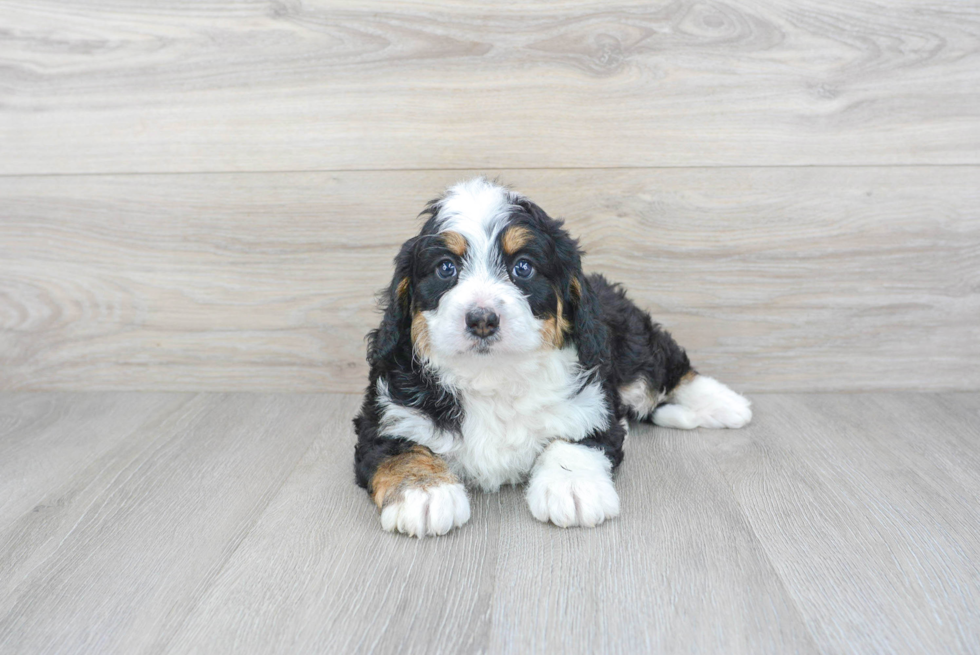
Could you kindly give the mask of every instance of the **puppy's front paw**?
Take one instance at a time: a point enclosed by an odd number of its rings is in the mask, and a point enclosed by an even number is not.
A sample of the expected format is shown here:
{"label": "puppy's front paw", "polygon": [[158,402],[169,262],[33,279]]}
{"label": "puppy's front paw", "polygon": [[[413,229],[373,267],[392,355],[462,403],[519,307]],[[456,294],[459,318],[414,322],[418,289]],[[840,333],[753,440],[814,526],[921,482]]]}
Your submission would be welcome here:
{"label": "puppy's front paw", "polygon": [[620,502],[611,477],[611,464],[604,454],[589,447],[562,441],[555,441],[539,457],[526,492],[527,502],[534,517],[543,522],[549,521],[561,527],[583,526],[593,527],[608,519],[618,516],[620,511]]}
{"label": "puppy's front paw", "polygon": [[381,512],[382,527],[388,531],[397,531],[416,537],[444,535],[454,527],[460,527],[470,519],[470,507],[463,484],[441,484],[425,488],[409,488],[402,490],[400,498],[387,502]]}
{"label": "puppy's front paw", "polygon": [[658,407],[653,414],[653,422],[657,425],[682,429],[709,428],[742,428],[752,420],[752,412],[748,400],[725,385],[710,377],[698,375],[690,381],[679,386],[672,393],[669,403]]}
{"label": "puppy's front paw", "polygon": [[470,508],[465,488],[450,471],[445,461],[426,447],[415,446],[408,451],[388,458],[379,465],[371,481],[371,495],[381,512],[382,527],[388,531],[397,531],[414,536],[443,535],[454,527],[460,527],[470,519]]}

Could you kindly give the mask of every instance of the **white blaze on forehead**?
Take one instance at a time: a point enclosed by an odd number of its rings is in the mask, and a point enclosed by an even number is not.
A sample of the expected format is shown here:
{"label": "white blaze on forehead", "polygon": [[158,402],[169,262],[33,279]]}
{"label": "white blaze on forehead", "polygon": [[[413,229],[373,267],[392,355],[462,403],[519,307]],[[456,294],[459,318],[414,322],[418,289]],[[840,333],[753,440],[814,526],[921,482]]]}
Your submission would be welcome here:
{"label": "white blaze on forehead", "polygon": [[459,183],[449,189],[444,199],[440,202],[437,216],[440,232],[453,231],[462,235],[467,241],[467,250],[465,258],[470,264],[470,270],[462,272],[461,278],[480,272],[491,273],[497,257],[493,247],[499,234],[504,228],[513,205],[518,196],[501,186],[481,177]]}
{"label": "white blaze on forehead", "polygon": [[440,297],[437,308],[423,312],[428,327],[430,339],[429,362],[438,367],[457,367],[463,364],[453,359],[459,356],[476,356],[483,367],[494,360],[483,357],[483,353],[473,354],[474,340],[468,332],[465,317],[475,307],[491,308],[500,318],[492,349],[497,354],[532,352],[542,346],[541,321],[535,317],[525,295],[510,278],[498,247],[498,238],[508,225],[515,203],[522,197],[484,178],[477,178],[452,186],[437,207],[436,220],[439,232],[456,232],[467,241],[457,283]]}

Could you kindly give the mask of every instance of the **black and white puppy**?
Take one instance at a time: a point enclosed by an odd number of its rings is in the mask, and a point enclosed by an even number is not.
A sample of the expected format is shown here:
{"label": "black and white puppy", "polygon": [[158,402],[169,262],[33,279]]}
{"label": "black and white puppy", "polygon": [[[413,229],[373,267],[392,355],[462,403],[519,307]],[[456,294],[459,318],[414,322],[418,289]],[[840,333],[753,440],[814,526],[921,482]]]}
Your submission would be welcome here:
{"label": "black and white puppy", "polygon": [[594,526],[619,514],[620,505],[611,474],[622,460],[629,418],[675,428],[740,428],[751,420],[749,401],[716,380],[694,372],[683,349],[617,286],[600,275],[583,275],[577,241],[532,201],[482,177],[458,184],[427,206],[421,233],[405,242],[395,260],[395,275],[385,295],[382,324],[368,336],[369,384],[361,411],[354,421],[358,440],[355,452],[356,479],[380,508],[382,528],[419,536],[440,535],[467,522],[471,512],[464,482],[493,492],[502,485],[527,482],[526,498],[534,518],[561,526]]}

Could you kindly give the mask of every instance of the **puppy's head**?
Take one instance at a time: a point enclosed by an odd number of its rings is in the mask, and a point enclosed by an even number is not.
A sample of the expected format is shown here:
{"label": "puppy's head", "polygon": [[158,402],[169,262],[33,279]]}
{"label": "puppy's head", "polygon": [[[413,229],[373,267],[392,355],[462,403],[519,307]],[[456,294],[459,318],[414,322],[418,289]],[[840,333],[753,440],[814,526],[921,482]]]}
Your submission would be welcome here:
{"label": "puppy's head", "polygon": [[419,234],[404,244],[396,260],[396,272],[390,287],[385,319],[372,338],[373,356],[378,356],[386,345],[392,349],[408,340],[416,358],[447,364],[455,360],[501,356],[519,356],[545,349],[562,348],[572,340],[579,341],[592,327],[577,242],[553,219],[528,199],[482,177],[453,186],[444,196],[430,203],[424,213],[428,218]]}

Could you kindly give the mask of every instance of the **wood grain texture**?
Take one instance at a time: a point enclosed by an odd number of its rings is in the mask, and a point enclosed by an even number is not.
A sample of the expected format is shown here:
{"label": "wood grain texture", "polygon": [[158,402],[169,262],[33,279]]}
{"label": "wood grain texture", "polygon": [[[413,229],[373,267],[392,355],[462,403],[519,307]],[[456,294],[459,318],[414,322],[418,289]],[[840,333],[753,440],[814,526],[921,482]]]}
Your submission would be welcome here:
{"label": "wood grain texture", "polygon": [[466,653],[479,651],[486,643],[489,624],[490,599],[495,590],[492,563],[498,558],[499,504],[496,496],[473,496],[471,530],[453,532],[444,539],[415,540],[381,531],[377,510],[364,492],[353,484],[353,436],[349,421],[361,399],[350,395],[337,403],[338,407],[299,466],[235,553],[166,652],[178,653],[262,652],[267,653],[354,653],[383,652],[424,653]]}
{"label": "wood grain texture", "polygon": [[[802,621],[717,472],[678,453],[666,457],[660,448],[639,448],[619,479],[625,517],[598,530],[563,530],[534,521],[520,492],[510,487],[499,494],[472,494],[474,514],[467,526],[443,539],[415,540],[382,532],[375,507],[350,481],[351,441],[326,431],[232,558],[167,652],[178,653],[266,652],[493,653],[617,653],[721,650],[732,653],[817,653]],[[668,448],[684,451],[688,434],[670,434]],[[354,413],[356,397],[346,403]]]}
{"label": "wood grain texture", "polygon": [[[4,394],[0,399],[0,432],[3,436],[0,446],[0,527],[29,511],[40,512],[48,508],[35,504],[49,493],[51,488],[74,476],[113,449],[122,441],[187,400],[187,396],[180,394],[127,394],[113,393],[78,396],[67,394],[36,395],[32,394]],[[64,439],[65,424],[72,425],[74,439]]]}
{"label": "wood grain texture", "polygon": [[[143,429],[66,481],[57,481],[41,504],[45,511],[28,513],[0,530],[0,572],[4,587],[0,600],[0,652],[153,652],[167,643],[308,448],[331,406],[328,398],[297,395],[284,396],[198,396]],[[62,442],[83,438],[69,420],[60,423]],[[49,446],[39,441],[36,456],[47,459]]]}
{"label": "wood grain texture", "polygon": [[980,163],[980,10],[974,2],[920,0],[883,5],[867,0],[694,1],[566,0],[532,3],[343,1],[339,0],[151,2],[134,0],[71,3],[64,0],[0,1],[0,94],[0,174],[63,173],[642,166]]}
{"label": "wood grain texture", "polygon": [[866,396],[816,395],[767,398],[762,422],[750,433],[713,434],[699,443],[702,454],[717,461],[759,539],[823,652],[977,652],[980,646],[980,504],[977,414],[980,398],[968,396],[966,407],[953,412],[948,401],[936,396]]}
{"label": "wood grain texture", "polygon": [[793,600],[775,571],[716,467],[707,458],[694,454],[699,440],[688,433],[634,426],[617,482],[623,515],[595,531],[563,530],[534,521],[520,491],[512,489],[502,495],[501,542],[495,568],[496,593],[493,598],[490,652],[605,653],[819,653]]}
{"label": "wood grain texture", "polygon": [[[43,512],[30,512],[0,526],[0,652],[117,653],[589,653],[682,652],[772,653],[973,653],[980,647],[980,514],[980,442],[977,438],[980,394],[828,394],[755,396],[755,422],[742,431],[681,431],[635,426],[617,480],[623,515],[594,530],[563,530],[534,521],[518,488],[472,496],[473,519],[444,538],[419,540],[382,532],[374,504],[353,483],[351,417],[359,400],[356,396],[250,394],[179,396],[127,394],[0,394],[0,444],[27,442],[38,461],[66,460],[64,448],[116,440],[97,461],[50,482]],[[46,439],[22,439],[44,424]],[[129,424],[119,418],[124,406],[133,410]]]}
{"label": "wood grain texture", "polygon": [[[0,178],[0,389],[151,390],[360,391],[366,380],[363,336],[378,323],[374,293],[389,283],[391,261],[401,242],[417,229],[416,214],[430,197],[472,171],[385,172]],[[700,369],[745,390],[977,389],[980,380],[980,167],[931,168],[738,168],[581,171],[507,171],[501,175],[566,223],[588,252],[586,267],[625,284],[633,298],[672,331]]]}

